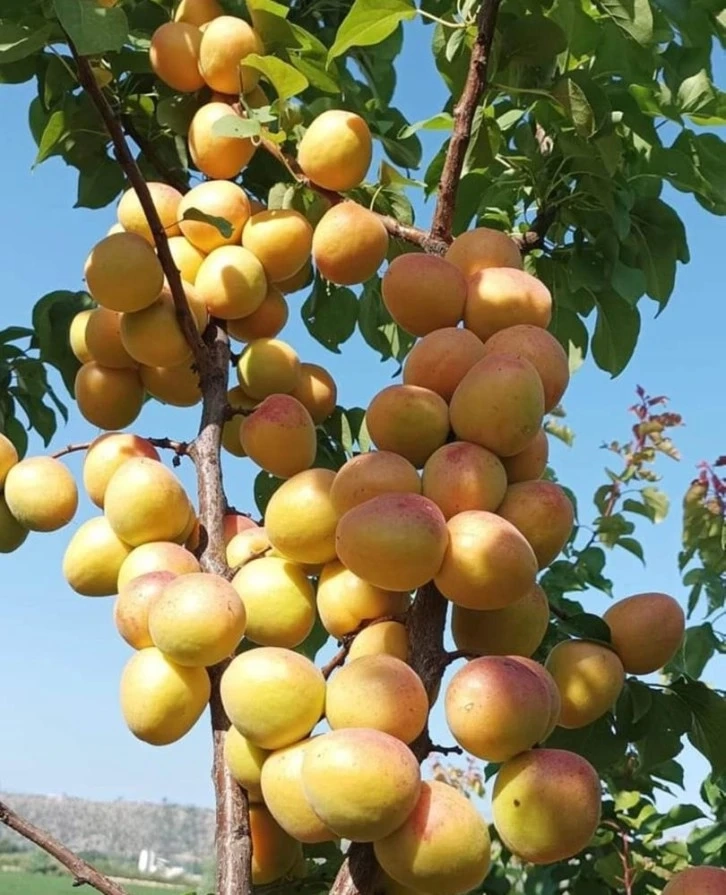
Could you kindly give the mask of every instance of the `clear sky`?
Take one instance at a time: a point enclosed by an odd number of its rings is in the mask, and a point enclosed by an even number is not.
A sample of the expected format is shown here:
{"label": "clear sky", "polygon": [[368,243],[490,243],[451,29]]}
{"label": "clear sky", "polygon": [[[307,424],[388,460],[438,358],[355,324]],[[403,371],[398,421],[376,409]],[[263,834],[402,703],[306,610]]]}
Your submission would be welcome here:
{"label": "clear sky", "polygon": [[[72,526],[51,535],[33,534],[17,553],[0,559],[0,682],[0,789],[25,792],[64,793],[97,799],[171,800],[184,803],[211,804],[210,745],[206,717],[179,743],[160,749],[140,743],[125,729],[117,702],[118,675],[131,652],[112,627],[112,598],[90,599],[73,594],[62,578],[61,563],[65,546],[76,527],[93,513],[90,502],[84,497]],[[642,299],[643,326],[635,357],[622,375],[613,381],[589,360],[574,377],[565,401],[569,423],[578,432],[574,448],[553,444],[552,460],[560,479],[577,493],[584,522],[596,515],[589,498],[603,479],[603,466],[611,459],[599,448],[604,440],[628,438],[635,385],[670,397],[672,410],[682,413],[686,424],[675,436],[684,459],[678,464],[662,460],[663,486],[675,499],[670,519],[654,528],[644,520],[637,533],[645,545],[648,568],[621,550],[609,557],[608,570],[619,597],[642,590],[664,590],[683,600],[686,595],[675,564],[680,542],[680,498],[694,474],[697,462],[724,454],[726,437],[722,400],[726,314],[723,292],[724,223],[680,194],[669,195],[687,225],[692,261],[679,269],[675,293],[666,311],[655,321],[656,303]],[[74,209],[77,173],[55,158],[31,171],[36,149],[27,126],[27,106],[35,91],[31,85],[0,86],[3,127],[4,214],[0,250],[0,326],[29,323],[32,306],[39,297],[55,289],[81,289],[84,257],[114,220],[114,210]],[[291,319],[282,336],[294,345],[303,359],[326,365],[338,382],[340,404],[365,406],[375,392],[390,382],[397,365],[381,363],[357,335],[335,356],[309,338],[298,316],[304,294],[290,297]],[[428,57],[429,33],[417,24],[407,29],[396,100],[411,122],[426,118],[440,109],[446,95]],[[180,410],[149,403],[132,429],[141,435],[189,438],[195,433],[199,409]],[[230,502],[240,508],[254,509],[251,487],[255,471],[249,460],[224,459],[225,479]],[[58,431],[52,447],[95,437],[95,429],[73,412],[70,423]],[[687,778],[692,799],[706,764],[689,750]],[[582,601],[596,612],[608,604],[599,594],[587,594]],[[435,710],[434,740],[451,742],[441,726],[440,709]],[[706,678],[724,680],[724,663],[711,665]],[[192,487],[191,465],[185,462],[179,474]],[[80,473],[81,455],[68,457],[69,467]],[[429,152],[441,135],[423,137]],[[42,443],[32,437],[30,452],[42,452]],[[419,214],[421,224],[430,220],[430,206]]]}

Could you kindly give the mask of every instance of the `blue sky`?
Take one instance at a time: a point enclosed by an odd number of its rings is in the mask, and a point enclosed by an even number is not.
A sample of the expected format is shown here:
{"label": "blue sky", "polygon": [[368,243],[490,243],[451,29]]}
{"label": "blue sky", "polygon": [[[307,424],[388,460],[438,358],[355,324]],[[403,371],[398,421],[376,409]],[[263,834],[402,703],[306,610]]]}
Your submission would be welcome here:
{"label": "blue sky", "polygon": [[[139,742],[125,729],[117,703],[118,677],[130,652],[112,627],[112,599],[81,598],[68,588],[61,575],[62,554],[73,530],[93,513],[89,501],[83,497],[77,517],[67,529],[48,535],[33,534],[16,554],[1,558],[3,587],[0,635],[0,790],[64,793],[97,799],[171,800],[184,803],[211,804],[210,745],[206,718],[181,742],[159,750]],[[726,429],[723,417],[723,333],[726,329],[722,259],[725,231],[723,220],[709,215],[689,199],[677,193],[670,197],[687,225],[692,261],[678,273],[676,290],[666,311],[655,321],[656,305],[645,298],[642,303],[643,329],[634,360],[619,378],[612,380],[589,360],[573,379],[565,400],[569,424],[578,432],[574,448],[554,444],[551,457],[560,479],[578,494],[583,519],[595,514],[588,502],[610,458],[599,448],[604,440],[627,438],[632,420],[627,413],[637,385],[670,397],[672,410],[682,413],[686,424],[675,436],[684,459],[678,464],[662,461],[663,487],[676,499],[670,518],[655,528],[644,522],[638,533],[645,546],[648,568],[621,550],[609,558],[608,569],[619,597],[642,590],[662,590],[684,599],[675,559],[680,541],[680,497],[694,475],[697,462],[724,454]],[[28,323],[34,301],[52,289],[82,289],[82,269],[87,253],[115,219],[113,208],[96,211],[74,209],[77,173],[55,158],[31,171],[35,148],[27,126],[27,106],[35,91],[30,85],[3,86],[4,233],[0,241],[0,327]],[[396,364],[381,364],[357,335],[335,356],[310,339],[298,317],[303,294],[291,297],[291,319],[283,334],[306,360],[324,364],[336,378],[343,406],[365,405],[377,390],[390,383]],[[411,122],[425,118],[441,108],[445,92],[429,62],[421,26],[409,28],[399,70],[397,101]],[[199,410],[178,410],[148,404],[132,429],[142,435],[187,438],[195,433]],[[253,510],[251,487],[255,471],[250,461],[225,458],[225,480],[231,504]],[[75,412],[69,424],[57,433],[52,447],[91,439],[97,432]],[[687,776],[691,799],[706,765],[689,751]],[[435,741],[451,742],[441,728],[440,708],[434,711]],[[594,593],[583,600],[595,612],[605,608],[607,601]],[[179,473],[190,488],[194,482],[190,464],[184,464]],[[68,457],[69,467],[80,473],[81,455]],[[723,676],[723,665],[712,664],[706,677]],[[42,443],[31,438],[31,452],[42,452]],[[421,224],[430,220],[430,206],[419,214]],[[437,136],[424,139],[429,151]]]}

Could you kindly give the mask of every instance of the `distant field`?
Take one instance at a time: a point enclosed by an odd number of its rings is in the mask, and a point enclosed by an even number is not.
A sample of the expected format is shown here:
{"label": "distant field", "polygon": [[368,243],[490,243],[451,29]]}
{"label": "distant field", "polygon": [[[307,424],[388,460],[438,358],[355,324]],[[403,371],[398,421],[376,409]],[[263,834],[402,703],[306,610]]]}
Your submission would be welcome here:
{"label": "distant field", "polygon": [[[73,888],[71,878],[65,878],[16,872],[0,872],[0,895],[79,895],[79,893],[95,893],[90,887]],[[131,895],[176,895],[185,891],[183,888],[156,887],[152,885],[135,884],[124,884],[124,889]]]}

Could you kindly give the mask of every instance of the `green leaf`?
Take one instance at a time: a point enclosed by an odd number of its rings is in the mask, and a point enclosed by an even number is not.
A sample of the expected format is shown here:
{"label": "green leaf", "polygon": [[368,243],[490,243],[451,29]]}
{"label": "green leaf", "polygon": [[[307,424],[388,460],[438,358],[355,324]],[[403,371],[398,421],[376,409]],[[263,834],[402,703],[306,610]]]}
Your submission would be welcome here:
{"label": "green leaf", "polygon": [[661,833],[667,830],[684,825],[705,817],[701,809],[694,805],[688,804],[680,804],[673,806],[665,815],[657,815],[647,821],[644,825],[644,829],[651,833]]}
{"label": "green leaf", "polygon": [[448,131],[452,130],[453,124],[453,117],[450,113],[442,112],[431,117],[407,126],[400,131],[398,135],[401,140],[411,136],[420,130],[432,130],[436,131],[443,130]]}
{"label": "green leaf", "polygon": [[234,231],[232,224],[224,218],[219,216],[210,215],[196,208],[190,208],[185,210],[182,216],[182,220],[191,220],[206,223],[216,228],[222,236],[226,239],[230,238]]}
{"label": "green leaf", "polygon": [[628,537],[622,537],[617,540],[616,545],[626,550],[638,558],[645,566],[645,560],[642,545],[636,539]]}
{"label": "green leaf", "polygon": [[358,325],[362,336],[372,348],[380,353],[382,362],[392,357],[401,362],[408,353],[416,339],[394,323],[382,300],[380,289],[380,279],[376,276],[365,283],[359,303],[359,312]]}
{"label": "green leaf", "polygon": [[682,643],[677,654],[669,665],[670,670],[680,670],[693,679],[700,678],[706,666],[720,645],[711,624],[703,622],[703,624],[686,629]]}
{"label": "green leaf", "polygon": [[40,164],[59,149],[59,144],[68,136],[69,132],[65,111],[59,110],[52,113],[46,124],[41,136],[34,165]]}
{"label": "green leaf", "polygon": [[275,89],[280,100],[286,100],[304,91],[309,85],[308,78],[292,65],[274,56],[262,56],[258,54],[250,54],[244,58],[244,65],[260,72],[263,76]]}
{"label": "green leaf", "polygon": [[597,320],[591,343],[593,357],[600,368],[616,376],[623,371],[633,354],[640,330],[640,315],[638,310],[614,292],[605,292],[597,294]]}
{"label": "green leaf", "polygon": [[358,302],[354,293],[349,289],[342,287],[336,287],[326,282],[318,274],[313,289],[301,308],[301,315],[308,332],[321,344],[333,352],[339,354],[341,345],[353,335],[358,317]]}
{"label": "green leaf", "polygon": [[572,751],[586,758],[601,774],[620,762],[624,757],[627,744],[626,738],[613,730],[610,721],[604,716],[586,727],[574,730],[566,730],[558,726],[546,742],[547,748],[554,748]]}
{"label": "green leaf", "polygon": [[598,4],[615,23],[621,29],[643,46],[649,45],[653,40],[653,16],[649,0],[598,0]]}
{"label": "green leaf", "polygon": [[240,115],[230,114],[219,119],[212,124],[212,133],[216,136],[239,138],[247,138],[260,135],[262,128],[260,121],[254,118],[242,118]]}
{"label": "green leaf", "polygon": [[70,349],[68,335],[71,323],[77,313],[94,306],[90,296],[85,292],[56,291],[48,294],[39,300],[33,308],[32,322],[40,358],[43,362],[51,364],[59,370],[69,392],[73,394],[75,375],[80,365]]}
{"label": "green leaf", "polygon": [[723,747],[726,737],[726,699],[699,681],[680,679],[672,684],[670,688],[685,704],[692,712],[692,724],[688,736],[691,744],[709,760],[715,774],[726,773],[726,751]]}
{"label": "green leaf", "polygon": [[11,440],[15,447],[20,458],[24,457],[27,451],[28,443],[28,436],[25,427],[13,415],[5,418],[2,429],[3,433]]}
{"label": "green leaf", "polygon": [[189,94],[183,94],[166,97],[160,100],[156,107],[156,119],[161,126],[170,130],[174,133],[186,137],[192,119],[199,105],[197,97]]}
{"label": "green leaf", "polygon": [[655,521],[655,511],[649,506],[633,499],[627,498],[623,503],[623,511],[634,513],[648,518],[651,522]]}
{"label": "green leaf", "polygon": [[29,56],[42,49],[51,34],[52,28],[51,24],[39,18],[34,18],[23,24],[8,22],[0,23],[0,65],[5,65],[16,62]]}
{"label": "green leaf", "polygon": [[95,209],[104,207],[111,203],[123,190],[126,182],[120,165],[106,155],[91,166],[80,170],[78,182],[78,195],[75,207],[83,207]]}
{"label": "green leaf", "polygon": [[501,57],[508,64],[513,61],[530,65],[541,65],[552,59],[567,48],[567,38],[561,27],[551,19],[538,14],[507,17],[501,31]]}
{"label": "green leaf", "polygon": [[317,613],[315,623],[311,632],[305,640],[295,648],[295,652],[305,655],[310,661],[314,661],[319,650],[326,644],[330,637],[329,633],[323,626]]}
{"label": "green leaf", "polygon": [[0,331],[0,343],[5,343],[25,338],[32,337],[34,331],[25,327],[17,326],[11,326]]}
{"label": "green leaf", "polygon": [[662,522],[666,517],[668,513],[670,502],[668,495],[664,492],[653,486],[647,486],[641,490],[641,495],[645,504],[653,511],[653,522],[656,523]]}
{"label": "green leaf", "polygon": [[59,21],[74,43],[80,55],[92,56],[119,50],[123,47],[128,35],[129,27],[126,15],[120,7],[103,8],[93,0],[53,0],[53,5]]}
{"label": "green leaf", "polygon": [[638,250],[640,265],[645,273],[647,293],[664,307],[673,291],[677,260],[686,263],[690,258],[684,225],[674,209],[658,198],[643,198],[637,200],[632,209],[631,216],[633,224],[632,241]]}
{"label": "green leaf", "polygon": [[256,476],[253,487],[253,492],[255,503],[260,513],[264,516],[265,511],[270,499],[277,489],[283,484],[284,480],[276,477],[265,471],[262,471]]}
{"label": "green leaf", "polygon": [[609,627],[603,619],[596,615],[585,613],[581,613],[564,620],[559,620],[558,624],[565,631],[580,638],[598,641],[605,643],[610,643],[611,639],[611,632]]}
{"label": "green leaf", "polygon": [[335,59],[355,46],[372,46],[380,43],[392,34],[400,23],[415,18],[416,10],[411,0],[356,0],[338,29],[335,40],[329,52],[329,59]]}

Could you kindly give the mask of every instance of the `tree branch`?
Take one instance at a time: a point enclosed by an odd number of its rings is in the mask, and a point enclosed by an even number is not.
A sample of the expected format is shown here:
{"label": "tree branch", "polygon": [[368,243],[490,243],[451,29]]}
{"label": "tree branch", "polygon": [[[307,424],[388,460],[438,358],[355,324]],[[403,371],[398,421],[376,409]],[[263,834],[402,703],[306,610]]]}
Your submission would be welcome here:
{"label": "tree branch", "polygon": [[60,843],[47,833],[30,823],[15,812],[5,803],[0,800],[0,822],[36,845],[63,865],[74,877],[74,886],[88,885],[104,895],[128,895],[123,888]]}
{"label": "tree branch", "polygon": [[136,144],[141,152],[155,169],[163,181],[174,187],[183,194],[190,190],[190,184],[183,172],[173,169],[167,164],[153,145],[153,141],[144,136],[136,127],[130,114],[121,115],[121,121],[125,131]]}
{"label": "tree branch", "polygon": [[[173,450],[178,457],[189,454],[189,444],[164,437],[160,438],[148,437],[143,439],[148,442],[153,446],[162,449]],[[76,452],[87,451],[92,446],[93,442],[73,443],[69,444],[50,455],[53,458],[57,459],[69,454]]]}
{"label": "tree branch", "polygon": [[487,70],[500,0],[483,0],[478,17],[478,31],[472,50],[467,78],[459,100],[454,110],[454,125],[439,185],[438,196],[431,229],[432,238],[447,242],[451,237],[457,192],[466,153],[470,141],[474,116],[482,94],[487,84]]}

